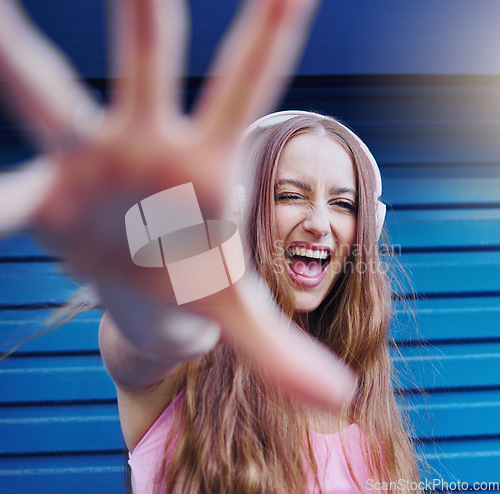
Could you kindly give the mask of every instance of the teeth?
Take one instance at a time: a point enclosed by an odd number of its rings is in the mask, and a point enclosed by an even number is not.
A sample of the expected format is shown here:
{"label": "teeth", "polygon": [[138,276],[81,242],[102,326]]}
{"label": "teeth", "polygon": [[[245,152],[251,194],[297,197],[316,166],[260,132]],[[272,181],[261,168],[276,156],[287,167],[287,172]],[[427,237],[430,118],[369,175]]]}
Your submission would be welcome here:
{"label": "teeth", "polygon": [[321,259],[323,260],[329,258],[329,252],[326,250],[318,250],[308,249],[301,247],[291,247],[287,249],[288,256],[299,256],[306,257],[314,259]]}

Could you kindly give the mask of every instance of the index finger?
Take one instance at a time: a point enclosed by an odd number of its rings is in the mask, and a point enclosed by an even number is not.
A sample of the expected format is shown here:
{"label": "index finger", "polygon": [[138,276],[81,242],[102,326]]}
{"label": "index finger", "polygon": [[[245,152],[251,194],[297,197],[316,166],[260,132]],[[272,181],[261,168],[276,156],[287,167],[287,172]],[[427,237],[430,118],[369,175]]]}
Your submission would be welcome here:
{"label": "index finger", "polygon": [[248,4],[225,41],[213,71],[213,77],[207,84],[196,110],[196,117],[212,129],[215,138],[219,136],[225,139],[239,136],[247,125],[272,107],[284,88],[302,46],[309,22],[318,2],[317,0],[256,0]]}

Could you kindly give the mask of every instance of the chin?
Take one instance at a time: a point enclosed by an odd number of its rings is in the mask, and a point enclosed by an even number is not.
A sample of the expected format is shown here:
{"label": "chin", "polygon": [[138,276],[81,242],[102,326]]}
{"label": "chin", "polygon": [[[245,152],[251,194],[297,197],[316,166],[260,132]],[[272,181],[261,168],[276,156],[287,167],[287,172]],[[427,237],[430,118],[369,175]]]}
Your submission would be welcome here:
{"label": "chin", "polygon": [[321,303],[325,297],[309,296],[309,294],[302,293],[298,294],[295,294],[295,306],[294,308],[296,313],[306,313],[311,312],[318,308]]}

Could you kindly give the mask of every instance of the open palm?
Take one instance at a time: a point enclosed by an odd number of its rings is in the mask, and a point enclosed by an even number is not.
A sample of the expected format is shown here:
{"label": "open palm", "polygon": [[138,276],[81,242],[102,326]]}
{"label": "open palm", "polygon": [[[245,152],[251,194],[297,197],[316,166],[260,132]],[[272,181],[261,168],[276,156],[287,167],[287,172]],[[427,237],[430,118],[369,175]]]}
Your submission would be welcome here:
{"label": "open palm", "polygon": [[[22,224],[34,227],[48,244],[62,255],[71,268],[99,286],[111,279],[168,302],[172,301],[172,291],[161,270],[140,269],[131,262],[124,222],[125,212],[142,198],[192,181],[204,218],[215,219],[223,216],[231,188],[229,179],[236,148],[243,130],[250,122],[270,109],[281,91],[301,45],[301,40],[316,2],[303,0],[256,0],[247,3],[221,48],[213,69],[214,75],[206,84],[191,116],[185,116],[180,107],[184,56],[185,6],[181,0],[120,0],[115,9],[117,37],[113,40],[116,77],[109,107],[105,110],[98,106],[56,49],[31,27],[14,1],[4,0],[0,5],[0,68],[12,94],[15,108],[41,151],[40,157],[21,171],[3,178],[0,184],[0,229],[9,230]],[[188,308],[220,321],[226,335],[239,341],[254,355],[258,355],[273,374],[304,396],[339,405],[347,398],[349,380],[341,367],[312,346],[306,345],[293,334],[288,336],[286,346],[278,326],[287,324],[273,308],[262,312],[244,281],[214,296],[211,304],[196,304]],[[259,287],[259,297],[268,295]]]}

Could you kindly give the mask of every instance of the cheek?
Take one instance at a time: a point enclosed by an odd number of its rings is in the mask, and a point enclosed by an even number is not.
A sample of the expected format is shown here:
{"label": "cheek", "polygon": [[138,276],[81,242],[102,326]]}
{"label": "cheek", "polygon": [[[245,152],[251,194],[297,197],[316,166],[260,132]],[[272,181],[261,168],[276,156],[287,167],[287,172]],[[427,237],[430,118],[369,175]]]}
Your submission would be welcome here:
{"label": "cheek", "polygon": [[342,247],[342,254],[347,257],[352,251],[356,237],[357,227],[357,221],[355,217],[347,218],[345,222],[339,230],[337,234],[339,240]]}
{"label": "cheek", "polygon": [[279,240],[285,240],[288,235],[291,231],[293,227],[293,217],[288,209],[284,207],[276,206],[275,211],[275,224]]}
{"label": "cheek", "polygon": [[351,246],[354,244],[356,238],[357,228],[357,219],[355,218],[354,217],[350,225],[350,228],[348,236],[348,241]]}

